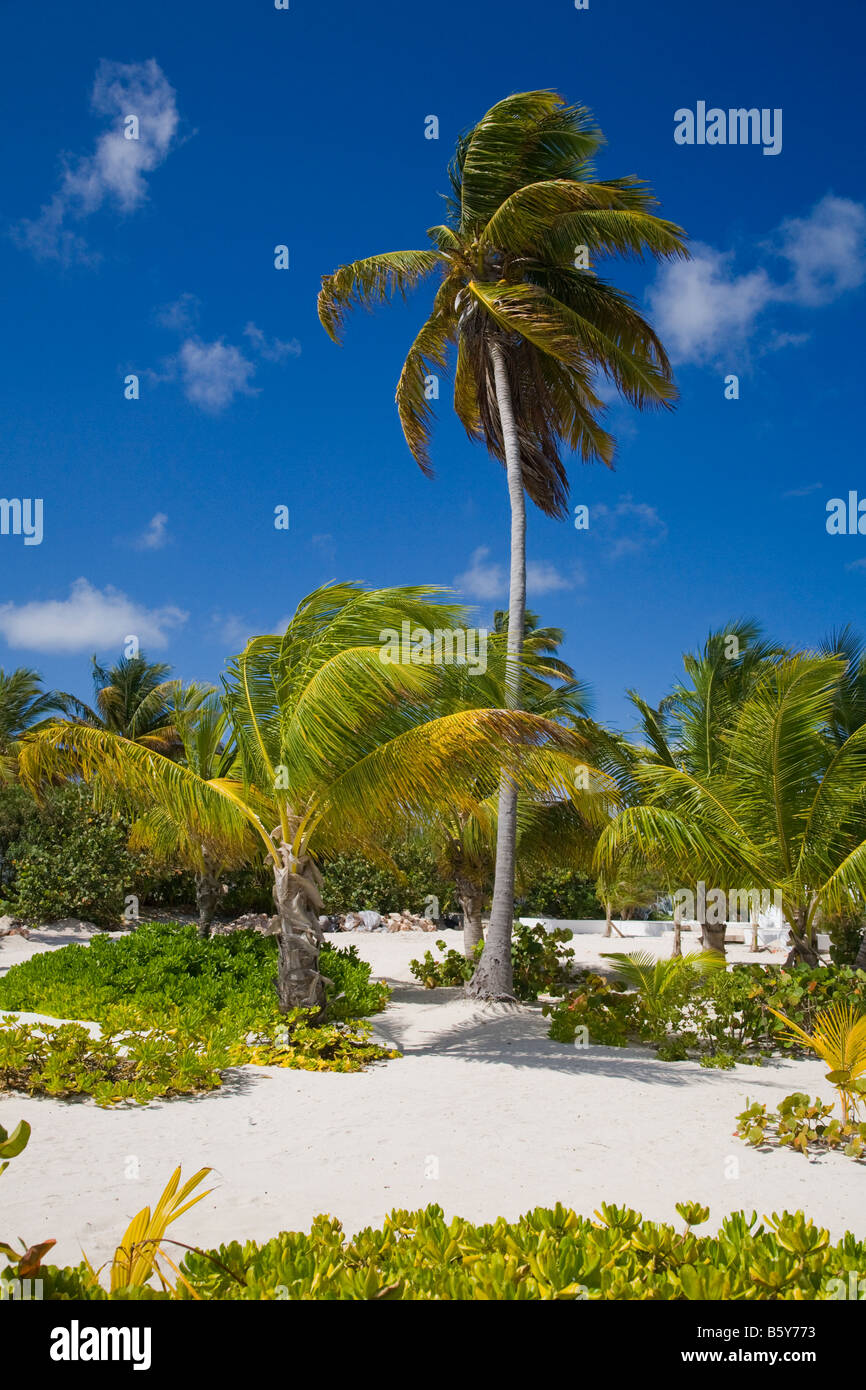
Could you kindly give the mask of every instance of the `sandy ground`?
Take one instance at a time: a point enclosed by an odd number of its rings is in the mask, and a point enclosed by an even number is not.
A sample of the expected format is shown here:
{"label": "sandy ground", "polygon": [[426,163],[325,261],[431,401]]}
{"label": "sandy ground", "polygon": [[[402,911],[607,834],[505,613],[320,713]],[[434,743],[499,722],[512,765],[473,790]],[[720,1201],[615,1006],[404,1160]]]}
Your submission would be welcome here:
{"label": "sandy ground", "polygon": [[[787,1061],[717,1073],[691,1063],[664,1063],[644,1049],[572,1048],[550,1042],[538,1007],[472,1005],[455,990],[428,991],[411,981],[407,963],[438,939],[422,933],[351,934],[350,939],[394,989],[392,1003],[373,1023],[380,1037],[402,1048],[405,1057],[353,1076],[250,1067],[231,1071],[223,1089],[205,1097],[152,1104],[142,1109],[103,1111],[90,1103],[4,1095],[0,1101],[0,1122],[9,1130],[23,1117],[33,1126],[31,1144],[0,1179],[0,1237],[57,1238],[56,1262],[76,1262],[83,1248],[98,1263],[109,1257],[134,1211],[155,1200],[176,1163],[187,1173],[211,1165],[214,1192],[179,1221],[173,1232],[179,1240],[210,1246],[231,1239],[264,1239],[282,1229],[306,1229],[318,1212],[332,1213],[351,1232],[379,1223],[389,1210],[439,1203],[447,1212],[482,1222],[560,1201],[588,1215],[603,1201],[628,1204],[654,1219],[675,1220],[676,1200],[697,1200],[711,1207],[711,1224],[739,1207],[764,1213],[802,1208],[837,1237],[847,1228],[866,1235],[866,1170],[838,1153],[812,1161],[787,1151],[758,1153],[732,1137],[735,1116],[750,1097],[773,1105],[794,1089],[833,1097],[820,1061]],[[0,973],[17,959],[77,939],[74,932],[0,939]],[[575,937],[578,963],[596,964],[602,951],[624,947],[601,937]],[[670,941],[631,940],[625,948],[669,952]],[[732,959],[748,959],[746,948],[733,947]],[[457,946],[459,933],[441,933]],[[781,954],[757,957],[781,963]]]}

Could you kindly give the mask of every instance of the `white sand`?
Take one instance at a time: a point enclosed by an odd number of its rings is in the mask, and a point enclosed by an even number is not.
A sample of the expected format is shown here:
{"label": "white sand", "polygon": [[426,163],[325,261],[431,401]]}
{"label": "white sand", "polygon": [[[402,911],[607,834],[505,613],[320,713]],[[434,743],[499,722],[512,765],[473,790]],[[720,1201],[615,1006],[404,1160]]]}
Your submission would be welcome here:
{"label": "white sand", "polygon": [[[177,1162],[187,1175],[209,1164],[216,1191],[184,1216],[172,1232],[180,1240],[209,1246],[235,1238],[265,1239],[283,1229],[307,1229],[316,1213],[330,1212],[351,1232],[380,1222],[389,1209],[439,1203],[447,1212],[482,1222],[560,1201],[589,1216],[602,1201],[631,1205],[651,1218],[677,1221],[675,1201],[697,1200],[711,1207],[710,1226],[739,1207],[764,1213],[802,1208],[837,1237],[847,1228],[866,1235],[866,1172],[838,1152],[813,1161],[785,1150],[759,1154],[731,1135],[747,1096],[773,1105],[794,1089],[834,1098],[820,1060],[782,1061],[720,1073],[692,1063],[665,1063],[645,1049],[573,1048],[550,1042],[538,1007],[472,1005],[455,990],[428,991],[411,981],[407,962],[433,945],[435,934],[354,934],[333,938],[337,945],[351,942],[395,988],[390,1007],[373,1021],[377,1034],[405,1050],[404,1058],[348,1076],[245,1066],[230,1073],[222,1090],[207,1096],[109,1112],[93,1105],[3,1094],[0,1121],[8,1130],[25,1117],[34,1128],[30,1145],[0,1179],[0,1237],[57,1238],[56,1262],[76,1262],[83,1248],[98,1263],[109,1257],[134,1211],[155,1200]],[[604,949],[670,951],[670,942],[576,937],[577,962],[595,964]],[[36,932],[30,942],[16,937],[0,939],[0,973],[13,962],[61,943]],[[733,947],[731,959],[749,959],[744,947]],[[458,932],[441,933],[458,946]]]}

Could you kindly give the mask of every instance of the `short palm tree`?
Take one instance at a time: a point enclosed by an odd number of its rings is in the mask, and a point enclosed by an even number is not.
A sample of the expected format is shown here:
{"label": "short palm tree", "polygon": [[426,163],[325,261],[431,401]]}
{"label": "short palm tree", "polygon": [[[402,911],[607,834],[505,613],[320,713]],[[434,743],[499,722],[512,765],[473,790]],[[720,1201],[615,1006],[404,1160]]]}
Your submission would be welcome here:
{"label": "short palm tree", "polygon": [[[331,851],[342,841],[362,845],[380,841],[384,832],[429,819],[443,799],[471,813],[516,749],[532,748],[531,765],[513,762],[515,781],[529,787],[548,783],[569,737],[551,721],[519,711],[455,706],[448,692],[450,667],[382,660],[385,634],[408,620],[413,629],[440,630],[463,621],[463,611],[420,589],[365,590],[354,584],[331,584],[314,592],[300,603],[283,637],[255,637],[229,665],[223,700],[238,754],[228,775],[208,776],[155,750],[105,730],[66,722],[36,732],[22,749],[22,776],[37,791],[47,776],[80,776],[92,782],[98,799],[144,812],[161,807],[167,823],[206,844],[215,859],[234,856],[252,833],[273,868],[275,908],[281,925],[277,991],[281,1010],[323,1007],[326,984],[318,969],[322,878],[315,860],[316,850]],[[543,754],[549,746],[553,762],[546,768]]]}
{"label": "short palm tree", "polygon": [[77,722],[114,733],[162,752],[180,752],[181,742],[173,724],[170,706],[176,694],[178,683],[170,678],[171,667],[166,664],[149,662],[143,652],[131,657],[123,656],[112,666],[101,665],[94,656],[91,663],[95,697],[95,708],[72,696],[63,696],[63,706],[66,713]]}
{"label": "short palm tree", "polygon": [[830,1068],[826,1078],[839,1089],[844,1125],[848,1124],[852,1107],[856,1109],[863,1102],[866,1073],[866,1015],[849,1001],[836,1000],[827,1008],[818,1013],[811,1034],[774,1008],[770,1010],[787,1027],[786,1041],[811,1048]]}
{"label": "short palm tree", "polygon": [[0,667],[0,778],[13,777],[15,772],[15,756],[18,742],[25,731],[41,720],[61,710],[66,697],[61,693],[43,690],[40,674],[31,668],[19,667],[8,673]]}
{"label": "short palm tree", "polygon": [[[815,964],[814,928],[820,911],[834,912],[866,899],[866,726],[861,726],[840,745],[829,734],[844,669],[843,661],[804,653],[769,664],[720,734],[710,771],[648,760],[635,766],[634,775],[643,792],[642,803],[623,810],[601,834],[597,855],[599,867],[615,865],[623,854],[642,859],[684,883],[702,880],[727,892],[734,888],[781,893],[783,910],[792,930],[791,964],[798,959]],[[724,925],[702,923],[704,946],[724,951]]]}
{"label": "short palm tree", "polygon": [[[346,265],[324,278],[319,299],[320,320],[336,341],[349,308],[370,307],[396,293],[404,294],[430,275],[436,282],[432,311],[409,350],[397,387],[398,412],[409,448],[424,472],[431,473],[429,376],[454,364],[454,409],[469,435],[504,465],[511,508],[511,532],[508,648],[513,663],[508,686],[508,707],[520,707],[520,655],[524,637],[526,494],[547,516],[564,517],[568,492],[563,450],[575,451],[583,460],[611,463],[615,441],[600,423],[605,407],[596,387],[601,373],[636,407],[672,404],[676,395],[663,345],[629,298],[597,275],[595,261],[628,254],[668,257],[685,254],[682,229],[653,215],[654,201],[647,187],[634,177],[598,181],[591,162],[603,138],[587,109],[568,105],[553,91],[515,94],[498,103],[459,141],[451,166],[447,221],[428,230],[429,248],[372,255]],[[496,869],[490,926],[484,952],[468,992],[484,997],[510,997],[517,803],[512,779],[503,774],[499,792]]]}
{"label": "short palm tree", "polygon": [[[544,786],[541,796],[519,799],[516,862],[517,871],[530,869],[530,864],[556,867],[564,860],[581,856],[589,863],[594,842],[608,813],[604,795],[610,792],[609,782],[591,765],[599,730],[589,716],[590,700],[588,689],[557,655],[564,634],[557,628],[539,628],[537,615],[528,613],[521,667],[522,704],[526,710],[570,729],[574,739],[574,753],[562,757],[558,783]],[[464,918],[464,954],[472,960],[477,944],[483,941],[482,912],[493,881],[497,838],[498,788],[491,788],[486,798],[480,785],[478,803],[472,814],[442,802],[427,835],[441,872],[453,880]],[[487,646],[487,669],[482,679],[466,670],[451,683],[453,698],[464,703],[488,703],[493,709],[504,704],[507,674],[507,613],[497,612]],[[588,776],[578,778],[577,767]],[[550,752],[543,755],[550,766]]]}
{"label": "short palm tree", "polygon": [[[151,806],[136,818],[130,829],[130,848],[145,850],[160,861],[182,866],[194,874],[199,936],[208,937],[222,890],[221,875],[226,869],[248,863],[255,856],[256,842],[252,830],[239,838],[232,854],[225,845],[212,846],[202,828],[196,829],[185,816],[178,820],[172,817],[170,803],[162,802]],[[180,686],[170,699],[172,721],[182,745],[180,761],[204,781],[219,781],[230,778],[237,758],[237,751],[230,725],[217,692],[210,687]]]}

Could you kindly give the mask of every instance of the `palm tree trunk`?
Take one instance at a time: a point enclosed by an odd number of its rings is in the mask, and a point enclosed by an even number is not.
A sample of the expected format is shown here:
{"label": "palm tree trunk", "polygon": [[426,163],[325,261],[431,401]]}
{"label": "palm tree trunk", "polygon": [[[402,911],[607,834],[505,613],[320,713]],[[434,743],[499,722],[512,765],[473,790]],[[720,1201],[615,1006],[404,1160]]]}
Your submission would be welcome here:
{"label": "palm tree trunk", "polygon": [[323,901],[320,894],[321,875],[306,855],[297,860],[288,845],[281,844],[278,851],[282,860],[282,867],[274,866],[274,883],[273,896],[280,924],[277,990],[280,1013],[285,1014],[297,1008],[325,1010],[327,979],[318,971],[319,953],[324,937],[317,917],[323,910]]}
{"label": "palm tree trunk", "polygon": [[673,937],[672,958],[678,958],[682,956],[681,935],[681,907],[678,905],[674,907],[674,928]]}
{"label": "palm tree trunk", "polygon": [[819,964],[818,954],[808,922],[808,908],[802,907],[793,912],[791,916],[791,931],[792,945],[785,962],[785,967],[790,967],[799,963],[803,963],[813,967]]}
{"label": "palm tree trunk", "polygon": [[213,918],[221,893],[221,884],[216,867],[204,852],[202,869],[195,873],[196,901],[199,918],[197,931],[199,936],[206,939],[210,936]]}
{"label": "palm tree trunk", "polygon": [[705,920],[700,923],[702,939],[702,950],[707,951],[712,951],[725,956],[726,952],[725,944],[726,928],[726,923],[709,923]]}
{"label": "palm tree trunk", "polygon": [[604,935],[606,938],[612,936],[612,905],[609,901],[605,901],[605,907],[606,925]]}
{"label": "palm tree trunk", "polygon": [[474,959],[476,946],[484,940],[482,917],[484,897],[483,889],[478,885],[463,877],[457,877],[455,886],[464,918],[464,936],[463,947],[464,955],[469,961]]}
{"label": "palm tree trunk", "polygon": [[[503,442],[511,513],[509,615],[507,645],[506,706],[510,709],[520,708],[520,669],[512,660],[521,656],[524,638],[526,591],[526,511],[519,443],[503,349],[495,339],[490,349]],[[469,996],[487,999],[514,999],[511,949],[514,915],[514,889],[517,823],[517,789],[504,769],[500,779],[495,872],[490,921],[482,957],[466,989]]]}

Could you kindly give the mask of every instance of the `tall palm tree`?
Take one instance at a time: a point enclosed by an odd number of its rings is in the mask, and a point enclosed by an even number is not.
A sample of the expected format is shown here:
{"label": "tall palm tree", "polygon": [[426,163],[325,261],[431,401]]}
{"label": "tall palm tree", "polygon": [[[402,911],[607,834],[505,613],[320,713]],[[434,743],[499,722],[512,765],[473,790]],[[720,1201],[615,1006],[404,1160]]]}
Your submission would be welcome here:
{"label": "tall palm tree", "polygon": [[[600,424],[605,405],[596,390],[599,373],[607,377],[634,406],[672,405],[676,394],[663,345],[629,298],[584,265],[583,251],[595,261],[613,255],[683,256],[684,232],[650,212],[655,203],[648,189],[636,177],[597,180],[591,162],[604,138],[587,109],[568,105],[553,91],[514,94],[496,105],[460,139],[449,172],[451,188],[446,223],[429,229],[429,249],[387,252],[347,264],[323,280],[318,313],[327,332],[338,341],[347,311],[405,293],[429,275],[437,280],[432,311],[409,351],[397,386],[397,407],[408,446],[424,472],[431,474],[429,374],[454,362],[454,407],[467,433],[505,467],[511,514],[508,650],[512,661],[507,693],[508,708],[520,708],[520,655],[524,636],[526,495],[548,516],[565,516],[568,490],[562,450],[576,451],[583,461],[612,462],[615,441]],[[517,801],[512,778],[503,772],[499,791],[496,869],[491,919],[485,949],[468,991],[483,998],[510,997]]]}
{"label": "tall palm tree", "polygon": [[[846,670],[842,660],[800,653],[769,664],[723,730],[710,769],[648,760],[633,769],[644,794],[642,804],[624,809],[602,833],[597,854],[600,867],[610,866],[624,853],[681,874],[680,882],[703,880],[726,892],[737,886],[781,893],[783,910],[791,926],[793,943],[788,962],[818,963],[813,934],[820,911],[841,912],[866,899],[866,724],[859,727],[839,746],[828,732]],[[724,950],[724,926],[703,924],[704,947]]]}
{"label": "tall palm tree", "polygon": [[[447,695],[450,667],[383,660],[384,632],[408,621],[413,629],[438,630],[463,622],[463,611],[422,589],[365,590],[354,584],[332,584],[315,591],[300,603],[283,637],[255,637],[230,664],[224,683],[224,703],[238,755],[228,775],[209,776],[121,735],[66,721],[35,732],[21,750],[22,777],[36,790],[52,775],[80,776],[93,783],[97,799],[143,811],[159,806],[168,822],[205,842],[213,856],[234,856],[251,832],[273,868],[274,898],[281,929],[277,987],[280,1009],[323,1007],[326,984],[318,969],[322,877],[314,857],[345,842],[366,845],[414,820],[429,820],[442,799],[471,813],[495,781],[502,762],[511,761],[516,782],[531,791],[550,784],[559,774],[558,756],[574,741],[553,722],[524,712],[488,708],[455,708]],[[533,757],[524,764],[513,759],[513,750],[530,748]]]}
{"label": "tall palm tree", "polygon": [[76,722],[117,734],[162,752],[180,753],[182,746],[177,730],[172,722],[171,705],[179,684],[170,678],[171,667],[166,664],[149,662],[143,652],[131,657],[123,656],[115,664],[108,666],[100,664],[95,656],[91,659],[92,676],[95,696],[95,708],[72,696],[63,696],[63,709]]}

